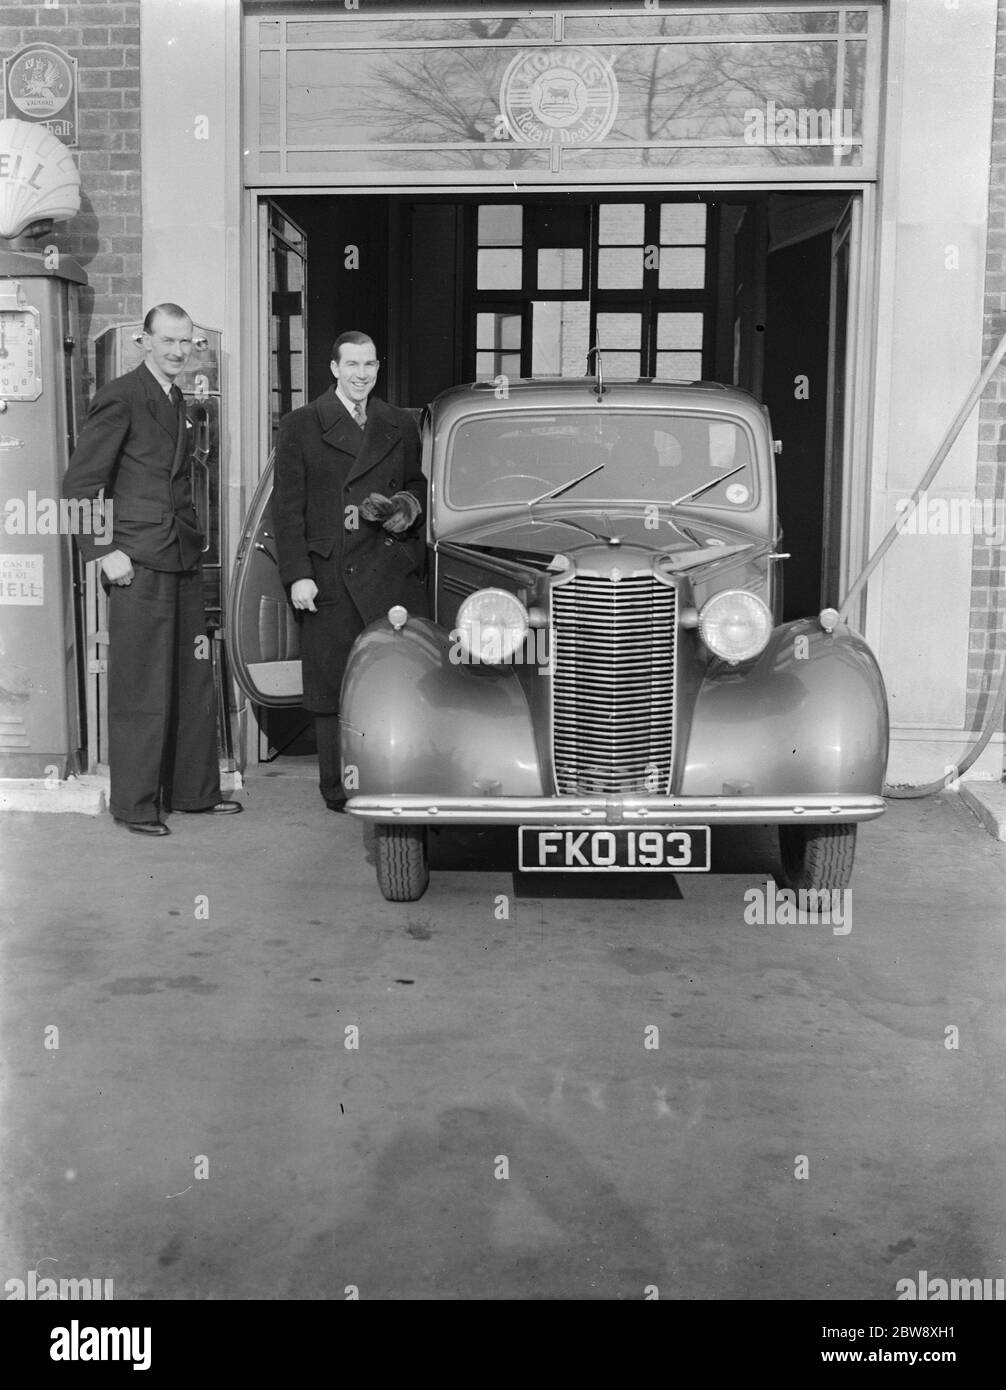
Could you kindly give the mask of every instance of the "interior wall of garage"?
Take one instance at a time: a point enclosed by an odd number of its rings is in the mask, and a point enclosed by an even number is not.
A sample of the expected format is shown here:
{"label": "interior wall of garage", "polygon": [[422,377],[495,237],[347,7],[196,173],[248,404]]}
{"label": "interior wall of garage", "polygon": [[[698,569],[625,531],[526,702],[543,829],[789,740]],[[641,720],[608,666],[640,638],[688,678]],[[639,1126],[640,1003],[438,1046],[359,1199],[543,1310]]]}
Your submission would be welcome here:
{"label": "interior wall of garage", "polygon": [[[782,441],[783,450],[777,459],[779,518],[783,533],[781,549],[791,555],[783,567],[785,617],[805,616],[812,606],[796,612],[792,598],[819,591],[823,532],[824,463],[826,443],[826,384],[828,377],[828,337],[831,259],[831,232],[827,231],[769,253],[767,260],[763,397],[771,412],[773,434]],[[837,596],[824,596],[825,601],[834,602]]]}
{"label": "interior wall of garage", "polygon": [[381,363],[377,394],[397,404],[412,404],[397,398],[388,359],[392,337],[389,321],[389,206],[385,198],[280,197],[277,201],[283,212],[303,230],[308,246],[307,343],[307,397],[312,400],[331,384],[330,362],[332,341],[342,332],[356,328],[373,335]]}

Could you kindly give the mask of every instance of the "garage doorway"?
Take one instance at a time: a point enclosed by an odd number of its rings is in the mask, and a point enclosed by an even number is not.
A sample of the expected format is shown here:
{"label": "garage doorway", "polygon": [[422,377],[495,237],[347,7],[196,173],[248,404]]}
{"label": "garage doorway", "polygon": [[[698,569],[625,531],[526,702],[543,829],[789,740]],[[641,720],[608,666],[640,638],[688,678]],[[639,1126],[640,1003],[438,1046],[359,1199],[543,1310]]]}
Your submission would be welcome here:
{"label": "garage doorway", "polygon": [[[290,371],[274,345],[303,341],[304,358],[293,357],[295,384],[307,400],[327,389],[331,340],[348,326],[374,333],[382,361],[379,392],[395,405],[419,409],[443,389],[468,380],[587,373],[587,348],[599,341],[607,377],[709,380],[745,387],[768,406],[781,447],[777,473],[785,562],[785,617],[804,616],[837,601],[843,547],[849,294],[859,221],[856,195],[837,192],[766,192],[733,188],[708,194],[582,192],[524,195],[278,195],[261,203],[273,225],[286,229],[263,262],[263,298],[269,322],[268,400],[290,398]],[[303,268],[299,293],[288,288],[291,227]],[[267,447],[279,415],[269,408]]]}

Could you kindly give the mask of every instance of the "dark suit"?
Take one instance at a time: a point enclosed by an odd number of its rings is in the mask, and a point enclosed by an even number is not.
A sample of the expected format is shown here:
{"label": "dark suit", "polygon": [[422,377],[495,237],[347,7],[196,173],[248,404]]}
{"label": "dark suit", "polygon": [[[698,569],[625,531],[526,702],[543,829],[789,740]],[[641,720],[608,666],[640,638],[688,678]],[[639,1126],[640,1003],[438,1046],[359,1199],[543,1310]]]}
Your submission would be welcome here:
{"label": "dark suit", "polygon": [[[331,386],[323,395],[281,420],[276,444],[274,510],[281,580],[288,586],[300,579],[313,579],[317,586],[316,613],[302,613],[301,649],[305,708],[321,716],[338,714],[341,681],[351,646],[364,627],[399,602],[416,615],[429,613],[424,580],[427,483],[420,469],[418,429],[411,415],[371,396],[366,403],[366,428],[362,431]],[[390,497],[401,491],[412,492],[421,506],[420,514],[404,537],[391,536],[382,526],[359,517],[358,508],[371,492]],[[323,792],[327,797],[339,795],[337,769],[333,766],[335,721],[317,720]]]}
{"label": "dark suit", "polygon": [[203,539],[193,505],[184,400],[176,387],[169,397],[145,364],[102,387],[95,395],[63,481],[64,497],[91,501],[102,493],[112,512],[112,541],[100,545],[93,535],[77,535],[83,558],[95,561],[118,549],[131,559],[135,573],[129,586],[109,585],[109,757],[111,780],[110,810],[116,818],[133,822],[158,820],[160,802],[165,809],[200,810],[220,801],[215,698],[211,661],[206,643],[201,570]]}

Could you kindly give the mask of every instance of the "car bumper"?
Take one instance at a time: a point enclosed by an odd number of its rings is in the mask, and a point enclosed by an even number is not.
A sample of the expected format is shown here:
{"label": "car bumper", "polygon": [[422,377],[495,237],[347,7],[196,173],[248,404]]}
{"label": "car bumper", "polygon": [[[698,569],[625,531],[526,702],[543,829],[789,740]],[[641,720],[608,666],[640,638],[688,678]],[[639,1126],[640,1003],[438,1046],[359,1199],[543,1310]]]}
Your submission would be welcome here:
{"label": "car bumper", "polygon": [[639,796],[579,797],[437,797],[406,795],[358,795],[347,800],[346,812],[363,819],[386,823],[427,824],[444,823],[474,825],[478,824],[551,825],[566,822],[613,825],[640,825],[650,822],[666,825],[733,824],[856,822],[878,818],[885,810],[884,798],[865,794],[803,797],[767,796],[673,797]]}

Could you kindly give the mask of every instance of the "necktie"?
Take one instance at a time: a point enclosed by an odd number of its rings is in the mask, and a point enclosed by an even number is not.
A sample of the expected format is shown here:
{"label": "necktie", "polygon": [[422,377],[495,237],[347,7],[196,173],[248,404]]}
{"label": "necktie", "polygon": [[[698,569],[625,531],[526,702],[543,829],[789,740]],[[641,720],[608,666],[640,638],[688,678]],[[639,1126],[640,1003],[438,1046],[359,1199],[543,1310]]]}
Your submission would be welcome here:
{"label": "necktie", "polygon": [[183,393],[177,385],[172,385],[168,397],[175,419],[175,431],[177,436],[178,431],[184,430],[185,426],[186,413]]}
{"label": "necktie", "polygon": [[365,429],[366,417],[363,408],[362,403],[358,402],[354,404],[353,411],[354,418],[361,429]]}

